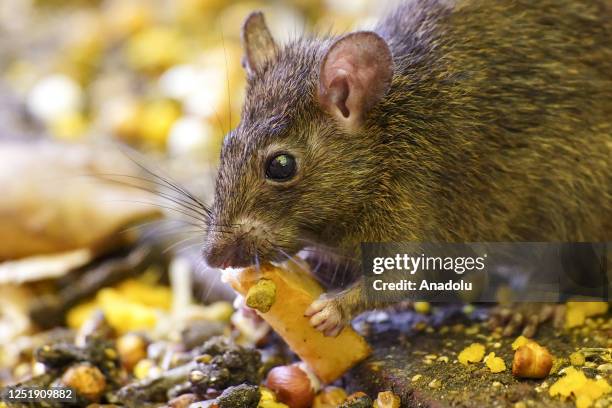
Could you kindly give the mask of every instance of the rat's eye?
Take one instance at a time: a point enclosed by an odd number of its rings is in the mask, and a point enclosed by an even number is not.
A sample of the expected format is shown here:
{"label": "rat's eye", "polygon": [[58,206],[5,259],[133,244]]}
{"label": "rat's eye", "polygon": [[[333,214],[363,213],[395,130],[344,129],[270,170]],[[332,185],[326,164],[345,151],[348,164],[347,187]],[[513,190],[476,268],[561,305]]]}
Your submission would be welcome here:
{"label": "rat's eye", "polygon": [[282,153],[274,156],[268,160],[266,167],[266,178],[276,181],[285,181],[289,180],[295,176],[297,168],[295,157],[286,153]]}

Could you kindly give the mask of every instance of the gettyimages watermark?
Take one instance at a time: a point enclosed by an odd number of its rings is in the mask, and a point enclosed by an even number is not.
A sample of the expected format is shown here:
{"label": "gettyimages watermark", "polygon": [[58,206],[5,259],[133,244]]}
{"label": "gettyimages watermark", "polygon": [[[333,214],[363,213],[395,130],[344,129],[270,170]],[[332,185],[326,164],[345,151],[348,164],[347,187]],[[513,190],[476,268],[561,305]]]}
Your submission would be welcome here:
{"label": "gettyimages watermark", "polygon": [[517,302],[555,302],[567,300],[608,301],[612,290],[612,276],[610,243],[495,243],[362,243],[362,262],[367,291],[367,296],[395,301],[412,300],[439,302],[498,302],[502,293],[505,299]]}

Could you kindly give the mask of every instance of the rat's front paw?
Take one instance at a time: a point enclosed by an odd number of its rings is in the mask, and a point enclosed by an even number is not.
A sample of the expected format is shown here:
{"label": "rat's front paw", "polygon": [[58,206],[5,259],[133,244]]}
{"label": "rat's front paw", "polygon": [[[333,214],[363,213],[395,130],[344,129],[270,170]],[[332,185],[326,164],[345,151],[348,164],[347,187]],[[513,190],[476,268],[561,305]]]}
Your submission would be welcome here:
{"label": "rat's front paw", "polygon": [[310,324],[326,336],[336,337],[340,333],[346,324],[345,318],[341,307],[337,299],[333,297],[329,297],[322,295],[319,299],[315,300],[307,309],[305,312],[305,316],[310,318]]}

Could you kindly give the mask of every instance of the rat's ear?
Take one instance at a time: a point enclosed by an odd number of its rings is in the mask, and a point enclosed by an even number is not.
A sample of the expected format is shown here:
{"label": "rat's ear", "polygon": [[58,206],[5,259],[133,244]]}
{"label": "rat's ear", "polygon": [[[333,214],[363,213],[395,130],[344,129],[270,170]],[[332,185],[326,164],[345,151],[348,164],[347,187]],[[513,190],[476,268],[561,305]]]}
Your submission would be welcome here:
{"label": "rat's ear", "polygon": [[263,13],[259,12],[253,12],[248,16],[243,25],[242,30],[242,41],[245,53],[243,60],[243,65],[247,71],[248,75],[251,76],[258,72],[266,61],[271,59],[276,55],[277,48],[273,38],[265,22]]}
{"label": "rat's ear", "polygon": [[352,129],[361,125],[368,111],[385,96],[390,86],[393,73],[393,63],[391,53],[387,44],[377,33],[366,31],[350,33],[336,41],[329,49],[322,62],[320,69],[318,97],[320,102],[327,111],[338,118],[341,123]]}

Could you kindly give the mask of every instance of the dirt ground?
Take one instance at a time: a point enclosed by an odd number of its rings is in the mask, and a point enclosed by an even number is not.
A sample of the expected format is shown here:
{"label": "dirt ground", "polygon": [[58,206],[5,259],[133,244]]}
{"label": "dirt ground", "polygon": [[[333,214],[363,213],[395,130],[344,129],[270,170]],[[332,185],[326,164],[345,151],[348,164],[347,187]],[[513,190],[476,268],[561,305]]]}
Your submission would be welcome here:
{"label": "dirt ground", "polygon": [[[355,390],[362,390],[374,395],[380,390],[389,389],[401,396],[402,406],[409,407],[574,407],[573,401],[563,402],[556,397],[550,397],[548,388],[560,377],[559,370],[569,366],[569,354],[579,350],[585,351],[590,355],[582,369],[588,377],[594,378],[599,375],[611,382],[612,373],[604,367],[612,351],[612,318],[611,314],[586,321],[588,325],[576,329],[555,331],[549,323],[540,328],[535,338],[540,345],[547,347],[554,357],[551,374],[543,380],[516,379],[512,376],[511,369],[514,352],[511,345],[516,337],[504,337],[490,330],[486,324],[469,319],[462,313],[447,306],[425,319],[410,311],[391,313],[371,313],[361,317],[355,325],[365,333],[374,350],[373,355],[354,369],[347,377],[347,388]],[[506,365],[506,371],[494,374],[482,362],[466,365],[459,363],[457,359],[458,352],[474,342],[484,344],[487,354],[493,351],[497,356],[502,357]],[[601,400],[592,406],[610,407],[611,400]],[[588,349],[598,349],[589,353]]]}

